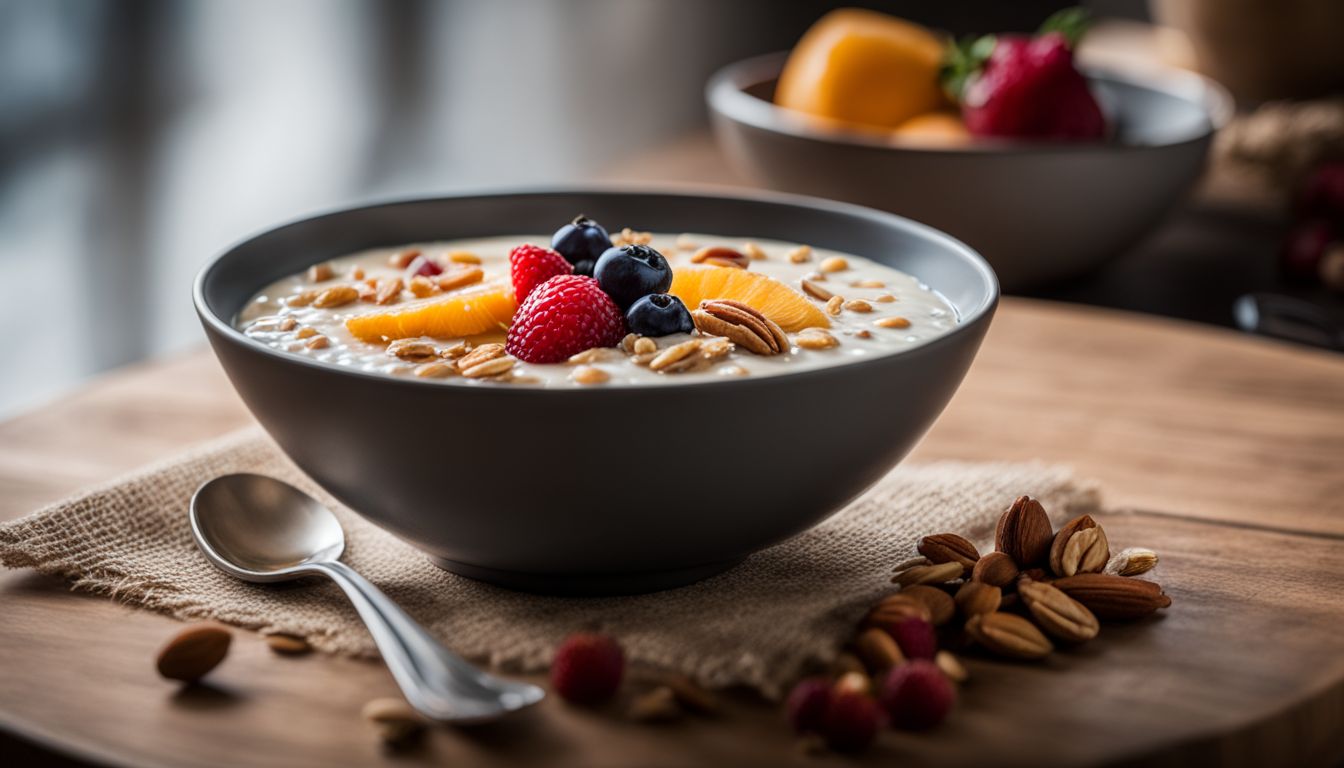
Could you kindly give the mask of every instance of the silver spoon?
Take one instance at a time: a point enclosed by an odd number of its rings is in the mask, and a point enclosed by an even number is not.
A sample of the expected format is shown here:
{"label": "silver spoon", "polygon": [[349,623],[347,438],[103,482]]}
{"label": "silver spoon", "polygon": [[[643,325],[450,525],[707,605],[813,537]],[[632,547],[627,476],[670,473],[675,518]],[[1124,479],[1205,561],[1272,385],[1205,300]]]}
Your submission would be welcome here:
{"label": "silver spoon", "polygon": [[329,576],[347,594],[370,631],[386,663],[409,703],[425,716],[438,721],[465,723],[489,721],[542,700],[545,691],[534,685],[506,680],[481,671],[442,645],[371,583],[339,560],[345,546],[343,530],[331,511],[297,488],[274,478],[251,474],[234,474],[218,477],[200,486],[190,502],[190,522],[196,543],[211,563],[229,575],[251,582],[277,582],[313,575]]}

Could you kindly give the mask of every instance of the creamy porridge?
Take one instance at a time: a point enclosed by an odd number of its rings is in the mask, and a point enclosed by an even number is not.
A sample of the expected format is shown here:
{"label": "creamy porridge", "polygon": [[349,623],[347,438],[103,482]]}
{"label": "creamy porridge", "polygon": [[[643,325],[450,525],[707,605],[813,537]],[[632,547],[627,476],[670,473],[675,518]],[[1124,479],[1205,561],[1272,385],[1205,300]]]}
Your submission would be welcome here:
{"label": "creamy porridge", "polygon": [[[510,253],[523,243],[550,244],[552,236],[533,234],[414,244],[363,251],[338,257],[264,287],[236,318],[236,326],[253,339],[275,349],[348,368],[394,376],[478,385],[583,386],[661,385],[746,376],[769,376],[849,363],[910,349],[948,332],[958,321],[954,308],[914,277],[862,257],[769,240],[692,233],[656,234],[624,231],[609,239],[645,259],[631,263],[636,282],[647,277],[650,261],[671,274],[671,284],[644,302],[636,318],[632,292],[610,289],[621,264],[597,262],[598,280],[556,277],[529,288],[527,301],[516,301],[514,284],[532,264],[511,270]],[[595,263],[581,259],[572,267],[560,261],[560,268],[591,272]],[[594,296],[593,318],[578,316],[586,296]],[[631,328],[676,328],[665,335],[631,333]],[[538,255],[541,277],[556,256]],[[666,258],[663,263],[639,248],[644,245]],[[559,362],[527,362],[531,359],[552,359],[562,353]],[[593,346],[574,340],[603,338]],[[596,289],[600,282],[616,303]]]}

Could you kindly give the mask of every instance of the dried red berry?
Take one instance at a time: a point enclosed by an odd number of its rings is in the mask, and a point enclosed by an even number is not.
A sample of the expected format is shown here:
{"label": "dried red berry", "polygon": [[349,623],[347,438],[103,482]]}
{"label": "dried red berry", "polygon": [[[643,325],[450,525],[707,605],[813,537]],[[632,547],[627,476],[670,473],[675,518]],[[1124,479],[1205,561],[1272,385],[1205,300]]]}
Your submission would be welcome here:
{"label": "dried red berry", "polygon": [[819,676],[804,679],[795,685],[786,700],[786,715],[791,726],[796,733],[821,732],[832,695],[832,684],[828,678]]}
{"label": "dried red berry", "polygon": [[932,662],[919,659],[891,670],[883,681],[879,696],[881,704],[893,727],[908,730],[925,730],[935,727],[944,720],[952,708],[956,698],[955,689],[944,673]]}
{"label": "dried red berry", "polygon": [[619,689],[625,665],[624,653],[620,645],[610,636],[592,633],[577,633],[566,638],[556,650],[550,673],[552,687],[563,698],[572,703],[587,705],[598,704],[611,698]]}
{"label": "dried red berry", "polygon": [[831,749],[841,752],[861,752],[870,745],[883,725],[884,719],[882,711],[877,702],[868,695],[851,691],[842,691],[832,696],[824,718],[822,734]]}
{"label": "dried red berry", "polygon": [[937,651],[937,642],[934,628],[929,622],[917,617],[911,617],[887,626],[886,629],[896,642],[906,659],[933,659]]}

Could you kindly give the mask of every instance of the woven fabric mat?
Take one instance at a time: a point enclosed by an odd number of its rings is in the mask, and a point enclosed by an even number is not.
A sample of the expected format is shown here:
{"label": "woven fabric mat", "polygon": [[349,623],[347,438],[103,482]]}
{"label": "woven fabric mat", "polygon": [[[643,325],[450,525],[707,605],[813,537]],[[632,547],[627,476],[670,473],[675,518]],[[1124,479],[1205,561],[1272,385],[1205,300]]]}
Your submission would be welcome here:
{"label": "woven fabric mat", "polygon": [[230,472],[255,472],[285,478],[334,508],[347,532],[346,560],[458,652],[510,672],[545,669],[555,644],[572,630],[599,629],[617,636],[633,662],[685,673],[710,687],[746,685],[773,699],[804,670],[832,659],[867,609],[891,589],[892,566],[911,555],[920,536],[945,531],[983,537],[1013,498],[1026,492],[1040,499],[1057,520],[1098,509],[1099,493],[1063,467],[1020,463],[939,463],[899,467],[856,502],[810,531],[755,555],[730,571],[688,587],[645,595],[609,598],[557,598],[511,592],[439,570],[407,544],[367,522],[320,491],[259,429],[248,429],[0,526],[0,564],[67,577],[74,587],[183,619],[212,619],[252,630],[298,634],[322,651],[375,656],[374,643],[348,602],[333,584],[314,581],[285,585],[253,585],[230,578],[210,566],[192,543],[187,515],[188,500],[202,481]]}

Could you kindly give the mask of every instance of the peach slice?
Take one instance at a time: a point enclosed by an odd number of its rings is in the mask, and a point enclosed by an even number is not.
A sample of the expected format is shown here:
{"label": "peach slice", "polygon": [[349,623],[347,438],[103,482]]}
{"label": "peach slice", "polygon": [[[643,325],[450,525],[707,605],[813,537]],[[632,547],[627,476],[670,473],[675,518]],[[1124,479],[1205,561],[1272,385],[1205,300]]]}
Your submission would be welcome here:
{"label": "peach slice", "polygon": [[439,338],[458,338],[507,329],[517,308],[517,304],[509,287],[497,284],[487,284],[471,290],[452,293],[447,295],[353,317],[346,320],[346,327],[356,337],[369,342],[424,336]]}
{"label": "peach slice", "polygon": [[790,333],[810,327],[829,327],[829,320],[820,308],[803,295],[784,284],[763,274],[733,268],[684,266],[676,268],[669,292],[681,299],[693,311],[705,299],[733,299],[744,303],[760,312]]}

